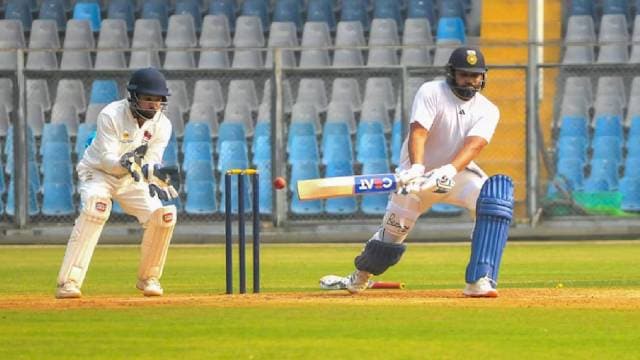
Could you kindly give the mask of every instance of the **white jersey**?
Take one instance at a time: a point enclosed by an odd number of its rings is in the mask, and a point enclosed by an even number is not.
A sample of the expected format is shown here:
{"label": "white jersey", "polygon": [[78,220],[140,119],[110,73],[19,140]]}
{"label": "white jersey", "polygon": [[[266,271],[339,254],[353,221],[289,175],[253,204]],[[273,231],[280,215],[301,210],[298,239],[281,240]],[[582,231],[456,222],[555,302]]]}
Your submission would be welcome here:
{"label": "white jersey", "polygon": [[[424,150],[424,163],[426,170],[431,170],[447,164],[451,163],[464,144],[466,136],[479,136],[490,142],[493,135],[499,119],[499,109],[479,92],[471,100],[464,101],[456,97],[445,80],[425,82],[419,89],[414,99],[411,114],[410,123],[416,122],[429,131]],[[404,141],[400,158],[400,168],[407,168],[411,167],[408,151],[408,136]]]}
{"label": "white jersey", "polygon": [[161,163],[164,151],[170,139],[172,128],[171,122],[162,112],[158,111],[152,120],[145,121],[141,128],[131,112],[129,102],[126,98],[109,104],[98,114],[96,137],[87,149],[77,167],[87,167],[95,169],[114,176],[121,176],[129,173],[120,164],[120,158],[124,153],[129,152],[146,143],[148,144],[148,149],[144,158],[144,163]]}

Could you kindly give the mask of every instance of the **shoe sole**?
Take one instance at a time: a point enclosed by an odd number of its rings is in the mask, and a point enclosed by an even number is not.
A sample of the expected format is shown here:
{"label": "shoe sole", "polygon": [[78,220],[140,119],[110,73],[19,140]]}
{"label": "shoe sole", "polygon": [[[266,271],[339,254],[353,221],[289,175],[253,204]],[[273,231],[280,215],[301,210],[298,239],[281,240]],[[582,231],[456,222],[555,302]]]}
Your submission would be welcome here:
{"label": "shoe sole", "polygon": [[74,299],[81,298],[81,293],[75,294],[68,293],[64,294],[57,293],[55,296],[56,299]]}
{"label": "shoe sole", "polygon": [[486,293],[471,293],[473,294],[465,293],[463,291],[463,295],[467,297],[478,298],[497,298],[498,296],[498,292],[496,291],[490,291]]}

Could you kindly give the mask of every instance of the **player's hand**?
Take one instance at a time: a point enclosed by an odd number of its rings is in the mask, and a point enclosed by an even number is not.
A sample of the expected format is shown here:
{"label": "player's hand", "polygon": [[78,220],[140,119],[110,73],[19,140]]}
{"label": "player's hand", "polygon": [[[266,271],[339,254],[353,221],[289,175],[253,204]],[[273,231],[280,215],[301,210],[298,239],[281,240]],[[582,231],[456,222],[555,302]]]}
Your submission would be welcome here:
{"label": "player's hand", "polygon": [[406,185],[411,181],[415,179],[424,175],[425,173],[425,169],[424,165],[420,164],[413,164],[410,168],[398,172],[396,176],[398,181],[402,185]]}
{"label": "player's hand", "polygon": [[121,156],[120,161],[120,165],[128,171],[136,182],[140,181],[142,172],[141,167],[142,161],[146,153],[148,148],[147,144],[143,144],[137,148],[132,151],[126,153]]}
{"label": "player's hand", "polygon": [[149,184],[149,193],[151,197],[157,196],[160,200],[167,201],[177,198],[178,194],[174,187],[170,185],[166,188],[162,188],[155,184]]}
{"label": "player's hand", "polygon": [[432,175],[435,180],[435,187],[433,192],[438,193],[448,193],[452,189],[455,184],[453,179],[457,173],[457,169],[451,164],[447,164],[432,171]]}
{"label": "player's hand", "polygon": [[174,185],[179,185],[179,172],[177,167],[163,167],[159,164],[145,164],[142,168],[142,173],[145,179],[149,184],[149,190],[152,197],[157,195],[159,199],[166,201],[179,197]]}

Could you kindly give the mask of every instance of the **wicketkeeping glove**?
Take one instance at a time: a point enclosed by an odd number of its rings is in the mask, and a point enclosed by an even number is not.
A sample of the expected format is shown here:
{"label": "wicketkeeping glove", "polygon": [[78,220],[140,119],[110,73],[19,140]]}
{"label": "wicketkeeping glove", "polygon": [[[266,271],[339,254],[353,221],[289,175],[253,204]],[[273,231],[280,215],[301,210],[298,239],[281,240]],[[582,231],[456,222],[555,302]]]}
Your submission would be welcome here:
{"label": "wicketkeeping glove", "polygon": [[143,158],[146,153],[148,148],[147,144],[144,144],[133,150],[122,155],[120,159],[120,165],[128,171],[136,182],[140,181],[141,177],[141,166]]}
{"label": "wicketkeeping glove", "polygon": [[158,196],[158,198],[165,201],[177,198],[179,195],[174,186],[179,184],[179,172],[177,167],[163,167],[159,164],[145,164],[142,168],[142,173],[146,182],[149,184],[149,188],[150,196]]}

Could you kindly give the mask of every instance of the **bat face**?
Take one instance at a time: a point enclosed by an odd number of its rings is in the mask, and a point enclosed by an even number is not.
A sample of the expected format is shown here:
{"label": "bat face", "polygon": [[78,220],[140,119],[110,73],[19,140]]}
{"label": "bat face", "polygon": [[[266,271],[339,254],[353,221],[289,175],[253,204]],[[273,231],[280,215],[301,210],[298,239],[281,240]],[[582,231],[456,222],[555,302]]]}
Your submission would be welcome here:
{"label": "bat face", "polygon": [[363,175],[335,177],[317,179],[301,180],[297,182],[298,190],[298,196],[300,200],[309,200],[358,195],[363,195],[395,191],[397,187],[397,181],[393,173],[387,174]]}

